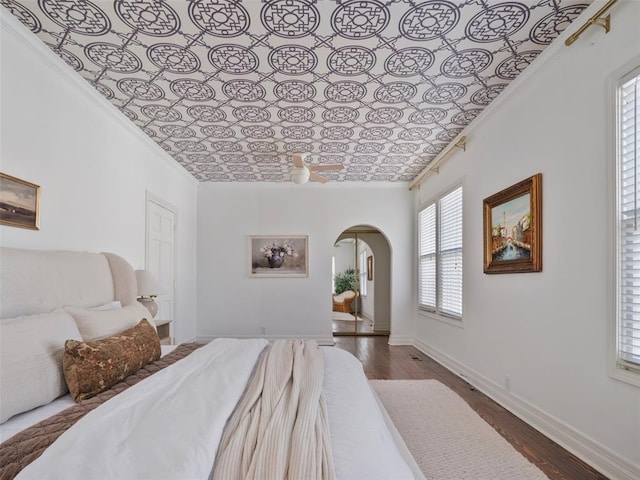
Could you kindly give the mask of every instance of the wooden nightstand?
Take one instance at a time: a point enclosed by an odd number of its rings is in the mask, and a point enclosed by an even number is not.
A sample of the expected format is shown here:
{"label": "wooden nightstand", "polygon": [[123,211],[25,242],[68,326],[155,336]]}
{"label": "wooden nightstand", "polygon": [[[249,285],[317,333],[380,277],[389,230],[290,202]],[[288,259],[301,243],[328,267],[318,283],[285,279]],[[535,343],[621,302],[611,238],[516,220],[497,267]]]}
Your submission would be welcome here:
{"label": "wooden nightstand", "polygon": [[171,336],[170,329],[172,322],[171,320],[154,320],[157,328],[158,335],[160,339],[160,343],[164,345],[173,345],[173,340]]}

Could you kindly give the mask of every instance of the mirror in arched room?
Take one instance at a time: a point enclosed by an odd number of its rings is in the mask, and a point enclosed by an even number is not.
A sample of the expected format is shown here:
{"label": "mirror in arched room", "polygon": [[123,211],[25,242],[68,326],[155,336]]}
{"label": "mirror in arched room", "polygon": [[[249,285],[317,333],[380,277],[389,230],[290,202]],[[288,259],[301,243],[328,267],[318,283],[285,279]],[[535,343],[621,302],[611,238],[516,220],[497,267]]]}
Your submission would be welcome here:
{"label": "mirror in arched room", "polygon": [[335,241],[332,258],[332,329],[334,336],[351,336],[390,335],[390,271],[391,249],[386,237],[377,229],[370,226],[354,226],[342,232]]}

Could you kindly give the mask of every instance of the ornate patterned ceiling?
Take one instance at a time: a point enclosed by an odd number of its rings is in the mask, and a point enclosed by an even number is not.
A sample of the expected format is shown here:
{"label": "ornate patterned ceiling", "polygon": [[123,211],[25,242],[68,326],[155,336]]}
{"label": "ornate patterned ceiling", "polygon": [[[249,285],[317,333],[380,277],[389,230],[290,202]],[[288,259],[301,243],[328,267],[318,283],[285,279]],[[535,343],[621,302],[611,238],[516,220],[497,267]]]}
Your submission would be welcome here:
{"label": "ornate patterned ceiling", "polygon": [[492,0],[291,0],[95,1],[81,0],[0,0],[1,4],[200,181],[287,181],[291,164],[288,153],[304,153],[309,164],[344,163],[345,170],[322,173],[333,181],[409,181],[415,178],[453,139],[587,7],[592,0],[525,0],[500,2]]}

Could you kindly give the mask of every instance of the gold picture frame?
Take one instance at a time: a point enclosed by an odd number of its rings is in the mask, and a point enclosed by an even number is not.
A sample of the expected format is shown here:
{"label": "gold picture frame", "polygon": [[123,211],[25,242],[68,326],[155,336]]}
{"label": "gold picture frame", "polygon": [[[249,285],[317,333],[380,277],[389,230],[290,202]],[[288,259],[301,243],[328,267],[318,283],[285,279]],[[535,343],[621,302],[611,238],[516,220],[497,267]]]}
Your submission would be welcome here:
{"label": "gold picture frame", "polygon": [[367,258],[367,280],[369,281],[373,281],[373,257],[374,256],[370,255]]}
{"label": "gold picture frame", "polygon": [[539,173],[484,199],[483,204],[484,230],[484,274],[490,274],[538,272],[542,270],[542,175]]}
{"label": "gold picture frame", "polygon": [[39,230],[40,214],[40,186],[0,172],[0,224],[4,225],[35,230]]}

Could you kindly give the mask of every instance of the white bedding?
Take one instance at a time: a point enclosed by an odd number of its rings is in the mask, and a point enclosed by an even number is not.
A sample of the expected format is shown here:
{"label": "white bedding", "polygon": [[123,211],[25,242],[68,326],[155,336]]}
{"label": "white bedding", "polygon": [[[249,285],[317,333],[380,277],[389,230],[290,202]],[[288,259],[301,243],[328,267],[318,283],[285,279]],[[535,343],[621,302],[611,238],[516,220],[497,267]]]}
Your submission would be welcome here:
{"label": "white bedding", "polygon": [[322,347],[325,364],[324,390],[327,406],[336,478],[348,480],[369,479],[403,479],[424,478],[417,467],[412,470],[402,456],[386,423],[375,396],[363,372],[362,365],[354,356],[343,350],[332,347]]}
{"label": "white bedding", "polygon": [[[243,391],[259,353],[266,344],[266,340],[246,340],[218,339],[182,360],[123,392],[87,415],[53,444],[40,458],[25,469],[17,478],[69,478],[69,471],[77,478],[165,478],[169,479],[208,478],[224,424]],[[335,348],[323,348],[325,367],[324,389],[327,404],[336,478],[348,480],[365,479],[408,479],[421,477],[420,472],[414,473],[401,454],[380,410],[375,396],[362,372],[362,365],[351,354]],[[249,353],[232,360],[231,353],[247,348]],[[179,401],[169,395],[178,391],[184,394]],[[175,410],[175,402],[180,402],[181,407]],[[213,428],[203,429],[207,423]],[[185,415],[174,415],[177,410]]]}

